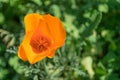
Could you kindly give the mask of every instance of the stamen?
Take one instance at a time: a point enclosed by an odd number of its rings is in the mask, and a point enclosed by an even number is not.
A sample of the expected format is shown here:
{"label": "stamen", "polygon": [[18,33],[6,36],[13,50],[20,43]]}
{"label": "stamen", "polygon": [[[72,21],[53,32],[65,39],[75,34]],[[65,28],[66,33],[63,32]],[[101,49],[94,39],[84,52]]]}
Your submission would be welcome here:
{"label": "stamen", "polygon": [[46,37],[41,36],[39,37],[31,38],[30,44],[32,48],[33,51],[37,53],[43,52],[43,51],[47,50],[51,43],[50,42]]}

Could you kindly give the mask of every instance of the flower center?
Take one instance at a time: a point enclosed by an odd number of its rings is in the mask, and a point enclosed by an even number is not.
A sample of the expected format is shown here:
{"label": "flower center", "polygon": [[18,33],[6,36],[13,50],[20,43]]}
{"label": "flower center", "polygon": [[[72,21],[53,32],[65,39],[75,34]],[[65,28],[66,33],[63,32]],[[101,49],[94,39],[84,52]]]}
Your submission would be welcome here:
{"label": "flower center", "polygon": [[44,51],[47,50],[50,45],[50,42],[46,37],[40,36],[41,37],[31,38],[30,44],[32,48],[32,49],[35,53],[39,53]]}

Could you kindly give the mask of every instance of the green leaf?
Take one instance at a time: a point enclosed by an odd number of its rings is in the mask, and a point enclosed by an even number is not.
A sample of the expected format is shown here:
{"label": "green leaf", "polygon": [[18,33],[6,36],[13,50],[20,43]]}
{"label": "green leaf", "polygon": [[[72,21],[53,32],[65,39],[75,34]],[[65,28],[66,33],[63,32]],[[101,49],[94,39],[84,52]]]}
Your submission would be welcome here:
{"label": "green leaf", "polygon": [[36,74],[33,78],[33,80],[39,80],[37,75]]}
{"label": "green leaf", "polygon": [[5,17],[4,17],[3,13],[0,13],[0,23],[3,23],[5,21]]}
{"label": "green leaf", "polygon": [[109,9],[108,5],[106,4],[101,4],[98,6],[98,10],[101,12],[107,13]]}
{"label": "green leaf", "polygon": [[95,73],[94,72],[93,67],[92,69],[93,65],[92,67],[93,61],[93,60],[91,56],[88,56],[82,59],[82,64],[88,72],[89,75],[91,79],[92,79]]}
{"label": "green leaf", "polygon": [[98,26],[101,21],[102,17],[102,13],[98,12],[96,17],[94,21],[91,23],[90,24],[83,32],[81,35],[82,37],[86,37],[90,36],[93,32],[93,30],[95,30]]}
{"label": "green leaf", "polygon": [[51,7],[53,12],[55,16],[60,17],[61,17],[60,7],[57,5],[52,5]]}

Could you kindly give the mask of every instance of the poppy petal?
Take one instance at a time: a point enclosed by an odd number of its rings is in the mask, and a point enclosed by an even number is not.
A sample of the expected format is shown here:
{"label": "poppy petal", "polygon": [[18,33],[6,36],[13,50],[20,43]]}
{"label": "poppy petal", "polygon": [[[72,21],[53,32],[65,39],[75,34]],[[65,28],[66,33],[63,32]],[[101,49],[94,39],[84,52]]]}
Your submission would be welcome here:
{"label": "poppy petal", "polygon": [[47,53],[48,52],[50,51],[46,51],[41,53],[36,54],[32,49],[29,43],[30,43],[30,38],[31,40],[32,34],[30,33],[28,34],[26,34],[26,35],[23,42],[23,47],[25,51],[27,58],[28,56],[28,61],[32,64],[33,64],[41,60],[46,57]]}
{"label": "poppy petal", "polygon": [[49,28],[44,20],[40,20],[37,28],[34,30],[33,35],[34,38],[38,36],[43,36],[49,39],[51,43],[51,46],[54,42],[53,37],[52,37],[50,32],[51,32]]}
{"label": "poppy petal", "polygon": [[26,57],[25,51],[22,45],[20,45],[18,52],[18,58],[19,56],[22,60],[27,61],[27,55]]}
{"label": "poppy petal", "polygon": [[49,52],[48,58],[53,58],[53,57],[55,54],[55,50],[52,50],[50,54]]}
{"label": "poppy petal", "polygon": [[64,29],[62,24],[60,20],[59,19],[48,14],[49,15],[44,15],[43,17],[47,23],[50,31],[51,31],[51,33],[54,39],[54,43],[56,48],[57,48],[61,47],[64,43],[66,36],[66,34],[65,29]]}
{"label": "poppy petal", "polygon": [[34,31],[38,25],[40,19],[43,19],[41,15],[35,13],[31,13],[31,14],[26,15],[24,19],[25,27],[26,33],[29,32]]}

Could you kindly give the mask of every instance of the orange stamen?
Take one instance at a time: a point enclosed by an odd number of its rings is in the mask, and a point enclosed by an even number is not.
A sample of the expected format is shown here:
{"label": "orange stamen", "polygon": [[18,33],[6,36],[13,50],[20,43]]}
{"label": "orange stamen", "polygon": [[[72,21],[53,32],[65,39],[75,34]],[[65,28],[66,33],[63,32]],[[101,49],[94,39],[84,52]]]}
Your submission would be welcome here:
{"label": "orange stamen", "polygon": [[40,53],[46,50],[47,50],[50,45],[50,41],[45,37],[41,36],[39,36],[35,38],[32,37],[30,43],[31,46],[33,51],[37,53]]}

